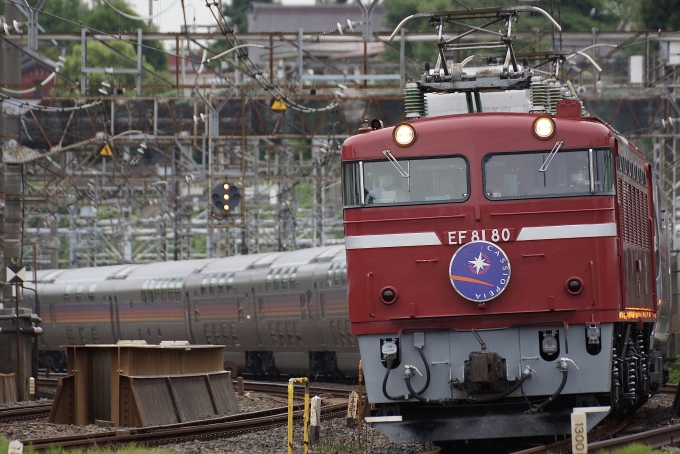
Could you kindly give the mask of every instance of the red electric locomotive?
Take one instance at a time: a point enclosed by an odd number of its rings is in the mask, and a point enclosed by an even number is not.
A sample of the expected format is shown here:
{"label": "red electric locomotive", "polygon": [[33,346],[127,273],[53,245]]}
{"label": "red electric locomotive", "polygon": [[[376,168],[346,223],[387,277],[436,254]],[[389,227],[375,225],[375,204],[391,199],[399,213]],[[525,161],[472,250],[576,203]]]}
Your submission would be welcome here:
{"label": "red electric locomotive", "polygon": [[[406,89],[407,122],[385,129],[376,119],[359,134],[346,140],[342,149],[350,322],[358,339],[372,414],[369,420],[394,441],[409,442],[569,434],[572,409],[585,406],[590,429],[611,412],[634,411],[663,383],[661,355],[654,347],[655,340],[665,340],[667,317],[657,324],[659,313],[669,314],[668,223],[656,197],[654,176],[642,153],[602,120],[585,115],[573,92],[528,66],[528,56],[520,65],[512,48],[511,26],[523,10],[546,14],[536,7],[517,7],[421,14],[438,30],[440,51],[437,64]],[[504,46],[500,55],[476,55],[456,64],[446,60],[451,51],[471,45],[443,33],[445,24],[471,22],[470,31],[478,31],[480,23],[506,23],[499,43],[484,42],[483,47]],[[563,54],[546,53],[555,75]]]}

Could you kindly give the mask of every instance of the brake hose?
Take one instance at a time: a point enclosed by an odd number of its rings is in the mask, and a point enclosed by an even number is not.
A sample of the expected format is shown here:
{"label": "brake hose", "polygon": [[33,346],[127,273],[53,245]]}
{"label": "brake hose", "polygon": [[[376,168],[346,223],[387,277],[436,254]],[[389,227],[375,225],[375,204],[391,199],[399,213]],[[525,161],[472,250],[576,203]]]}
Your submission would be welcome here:
{"label": "brake hose", "polygon": [[536,413],[543,410],[546,406],[555,400],[560,394],[564,388],[566,384],[568,375],[568,370],[565,368],[560,370],[563,374],[561,383],[553,395],[538,405],[532,407],[527,413]]}
{"label": "brake hose", "polygon": [[405,396],[392,396],[388,394],[387,389],[387,383],[394,359],[394,357],[388,356],[386,360],[386,371],[383,382],[382,386],[382,390],[385,397],[391,400],[404,400],[408,398]]}
{"label": "brake hose", "polygon": [[502,399],[506,397],[521,387],[524,382],[530,377],[531,373],[531,369],[527,367],[523,373],[521,378],[511,387],[507,390],[501,393],[491,395],[487,395],[475,396],[467,395],[466,398],[469,401],[477,403],[483,403],[490,402]]}

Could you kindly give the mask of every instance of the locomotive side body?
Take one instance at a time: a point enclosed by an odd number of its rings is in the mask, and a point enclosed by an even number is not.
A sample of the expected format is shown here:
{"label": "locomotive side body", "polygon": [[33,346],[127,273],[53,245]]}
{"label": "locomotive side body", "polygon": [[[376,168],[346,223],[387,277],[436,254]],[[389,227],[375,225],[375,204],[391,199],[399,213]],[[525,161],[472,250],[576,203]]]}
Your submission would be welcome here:
{"label": "locomotive side body", "polygon": [[[257,374],[316,374],[329,376],[356,375],[359,363],[356,338],[350,335],[346,301],[346,266],[344,249],[341,245],[282,253],[272,253],[214,259],[156,263],[145,265],[125,265],[82,269],[40,271],[38,275],[38,292],[44,329],[40,353],[55,365],[64,360],[60,345],[115,343],[119,340],[142,340],[153,345],[165,340],[225,345],[225,360],[237,366],[239,370]],[[33,292],[25,294],[27,303],[35,305]]]}
{"label": "locomotive side body", "polygon": [[[344,213],[349,278],[349,310],[353,333],[358,337],[369,401],[377,407],[371,420],[390,438],[403,442],[569,434],[569,414],[575,406],[608,407],[617,411],[637,409],[661,383],[661,362],[651,345],[657,304],[652,176],[642,154],[597,119],[574,115],[570,103],[562,103],[555,117],[528,113],[473,113],[409,121],[415,139],[409,146],[398,145],[399,127],[380,129],[349,138],[342,148],[346,207]],[[387,197],[372,199],[382,173],[392,173],[391,193],[407,192],[408,200]],[[537,137],[535,126],[540,119],[551,122],[555,132],[547,139]],[[606,416],[606,409],[588,415],[589,428]],[[494,416],[494,430],[490,433],[483,419]]]}

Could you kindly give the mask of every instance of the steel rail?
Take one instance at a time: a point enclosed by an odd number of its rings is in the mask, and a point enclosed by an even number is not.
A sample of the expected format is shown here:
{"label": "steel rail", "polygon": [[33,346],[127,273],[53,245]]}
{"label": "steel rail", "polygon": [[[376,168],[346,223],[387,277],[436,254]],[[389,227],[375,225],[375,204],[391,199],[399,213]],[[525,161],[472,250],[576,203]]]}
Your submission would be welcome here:
{"label": "steel rail", "polygon": [[0,409],[0,423],[5,423],[35,419],[48,416],[53,405],[51,404],[36,405],[17,407],[4,408]]}
{"label": "steel rail", "polygon": [[617,438],[588,444],[588,451],[593,453],[609,451],[613,449],[623,447],[635,443],[643,444],[648,446],[653,449],[657,449],[666,446],[674,445],[680,438],[680,424],[674,425]]}
{"label": "steel rail", "polygon": [[[588,444],[589,453],[592,445],[599,443],[602,440],[610,437],[624,429],[630,423],[631,417],[619,417],[612,420],[600,427],[595,428],[588,433],[588,438],[596,441]],[[567,439],[546,445],[538,446],[532,448],[514,452],[513,454],[548,454],[571,453],[572,444],[571,437]]]}
{"label": "steel rail", "polygon": [[[277,407],[279,408],[265,411],[266,415],[262,415],[263,411],[234,415],[224,418],[229,420],[222,422],[214,422],[218,419],[206,420],[190,423],[184,427],[168,426],[148,427],[137,429],[128,429],[111,432],[39,439],[26,439],[21,441],[26,445],[32,445],[33,449],[40,451],[56,447],[72,449],[135,443],[150,446],[162,445],[182,442],[196,439],[203,440],[233,437],[241,434],[287,424],[287,407]],[[322,414],[327,418],[341,417],[345,415],[347,403],[340,403],[326,406],[322,410]],[[299,420],[303,414],[301,409],[294,413],[295,418]]]}

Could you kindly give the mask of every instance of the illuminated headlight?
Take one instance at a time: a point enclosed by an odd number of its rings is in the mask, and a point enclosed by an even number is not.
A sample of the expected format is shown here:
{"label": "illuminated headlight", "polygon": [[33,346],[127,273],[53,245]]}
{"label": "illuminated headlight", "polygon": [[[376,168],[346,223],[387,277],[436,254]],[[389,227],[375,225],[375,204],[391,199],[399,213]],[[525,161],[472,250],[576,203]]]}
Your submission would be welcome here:
{"label": "illuminated headlight", "polygon": [[550,139],[554,135],[555,129],[555,124],[552,118],[546,116],[542,116],[535,119],[533,123],[533,132],[536,137],[540,139],[545,140]]}
{"label": "illuminated headlight", "polygon": [[396,144],[402,147],[407,147],[413,144],[416,138],[415,129],[411,125],[406,123],[403,123],[396,126],[393,132],[393,138]]}

